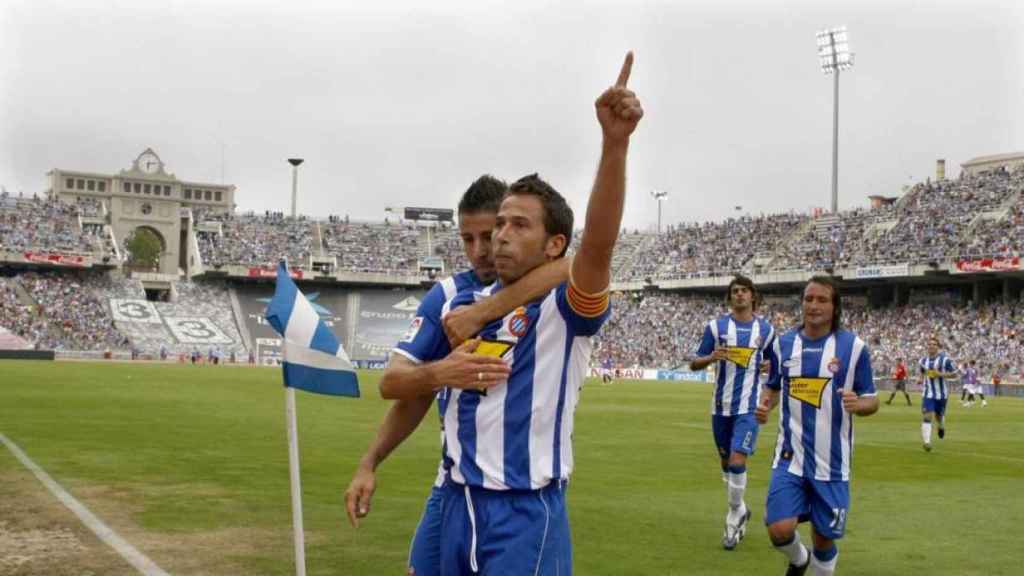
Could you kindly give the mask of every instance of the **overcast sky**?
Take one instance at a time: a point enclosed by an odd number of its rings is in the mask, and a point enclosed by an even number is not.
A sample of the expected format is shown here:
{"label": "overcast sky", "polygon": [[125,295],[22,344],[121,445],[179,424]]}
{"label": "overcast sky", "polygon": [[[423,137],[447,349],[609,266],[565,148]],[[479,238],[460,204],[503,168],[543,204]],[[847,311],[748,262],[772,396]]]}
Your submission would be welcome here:
{"label": "overcast sky", "polygon": [[600,132],[592,101],[615,77],[627,49],[637,54],[631,84],[647,110],[630,149],[626,226],[650,228],[658,216],[650,189],[669,190],[662,222],[720,220],[742,205],[749,214],[827,206],[830,199],[832,84],[817,68],[815,31],[846,24],[857,65],[842,77],[840,95],[840,207],[865,206],[869,194],[897,195],[904,184],[934,175],[936,158],[945,158],[951,176],[973,156],[1024,150],[1024,11],[1016,1],[964,1],[694,2],[638,0],[558,2],[477,0],[316,2],[148,1],[61,2],[0,0],[0,184],[12,191],[44,191],[49,168],[118,172],[149,146],[181,180],[235,183],[239,210],[290,210],[290,156],[306,158],[300,170],[300,213],[381,219],[386,206],[452,207],[476,175],[488,172],[510,181],[536,170],[567,196],[581,220],[599,152]]}

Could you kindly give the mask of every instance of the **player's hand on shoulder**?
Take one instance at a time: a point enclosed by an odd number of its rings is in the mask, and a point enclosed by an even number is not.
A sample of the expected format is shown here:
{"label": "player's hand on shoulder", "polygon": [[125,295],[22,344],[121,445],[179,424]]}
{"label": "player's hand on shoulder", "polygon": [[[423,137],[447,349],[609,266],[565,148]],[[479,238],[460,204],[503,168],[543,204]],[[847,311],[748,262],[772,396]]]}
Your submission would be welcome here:
{"label": "player's hand on shoulder", "polygon": [[451,388],[470,389],[486,389],[505,381],[510,373],[510,367],[500,358],[474,353],[481,339],[475,338],[466,341],[439,363],[443,363],[443,370],[440,379],[442,384]]}
{"label": "player's hand on shoulder", "polygon": [[442,320],[442,326],[452,348],[456,348],[482,330],[486,323],[477,313],[477,306],[462,306],[449,311]]}

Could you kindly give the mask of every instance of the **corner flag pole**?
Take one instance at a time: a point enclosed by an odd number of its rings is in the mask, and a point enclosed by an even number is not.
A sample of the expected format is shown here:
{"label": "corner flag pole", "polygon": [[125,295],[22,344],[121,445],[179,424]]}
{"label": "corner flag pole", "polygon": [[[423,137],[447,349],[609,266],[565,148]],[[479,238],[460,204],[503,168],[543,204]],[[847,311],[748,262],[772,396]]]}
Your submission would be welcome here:
{"label": "corner flag pole", "polygon": [[286,414],[289,451],[289,462],[291,497],[293,522],[296,576],[305,576],[304,531],[301,492],[301,483],[299,467],[298,437],[296,416],[295,391],[293,387],[285,387],[286,397]]}

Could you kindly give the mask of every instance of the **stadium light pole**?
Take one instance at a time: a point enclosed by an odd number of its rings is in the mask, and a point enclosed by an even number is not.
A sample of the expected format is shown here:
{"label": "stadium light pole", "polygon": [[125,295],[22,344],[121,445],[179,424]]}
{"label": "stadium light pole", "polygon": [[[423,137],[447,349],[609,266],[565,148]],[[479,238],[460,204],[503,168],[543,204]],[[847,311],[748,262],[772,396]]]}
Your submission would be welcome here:
{"label": "stadium light pole", "polygon": [[818,57],[822,71],[825,75],[834,74],[833,83],[834,94],[833,121],[832,195],[831,200],[831,208],[834,215],[838,210],[838,141],[839,95],[839,78],[841,72],[852,68],[854,61],[854,54],[850,51],[847,31],[845,26],[838,27],[817,32]]}
{"label": "stadium light pole", "polygon": [[662,201],[668,196],[668,192],[663,190],[658,190],[652,189],[650,192],[651,196],[657,201],[658,205],[658,216],[657,233],[660,234],[661,227]]}
{"label": "stadium light pole", "polygon": [[297,190],[297,173],[298,167],[305,161],[300,158],[289,158],[288,161],[292,167],[292,186],[291,209],[291,216],[293,220],[296,218]]}

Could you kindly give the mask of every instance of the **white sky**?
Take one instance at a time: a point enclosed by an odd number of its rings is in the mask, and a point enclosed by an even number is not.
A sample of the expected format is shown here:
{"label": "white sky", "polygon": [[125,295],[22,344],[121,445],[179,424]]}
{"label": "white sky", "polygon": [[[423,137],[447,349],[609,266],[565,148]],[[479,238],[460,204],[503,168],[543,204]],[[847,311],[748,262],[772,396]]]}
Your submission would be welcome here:
{"label": "white sky", "polygon": [[848,25],[857,67],[841,77],[840,207],[864,206],[869,194],[897,195],[904,184],[934,175],[936,158],[945,158],[950,176],[973,156],[1024,150],[1024,8],[1012,1],[681,2],[640,0],[506,3],[489,0],[314,2],[161,1],[65,2],[0,0],[0,183],[11,191],[42,192],[47,169],[61,168],[115,173],[150,146],[181,179],[235,183],[239,210],[289,210],[291,179],[286,157],[301,156],[299,212],[381,219],[386,206],[422,205],[453,208],[465,187],[485,171],[510,181],[536,170],[569,198],[580,223],[596,165],[600,135],[591,102],[614,79],[627,48],[637,53],[631,84],[648,112],[632,140],[626,226],[653,227],[658,210],[649,190],[668,189],[662,222],[717,220],[733,214],[736,204],[753,214],[828,205],[830,196],[832,84],[817,68],[815,31],[837,25]]}

